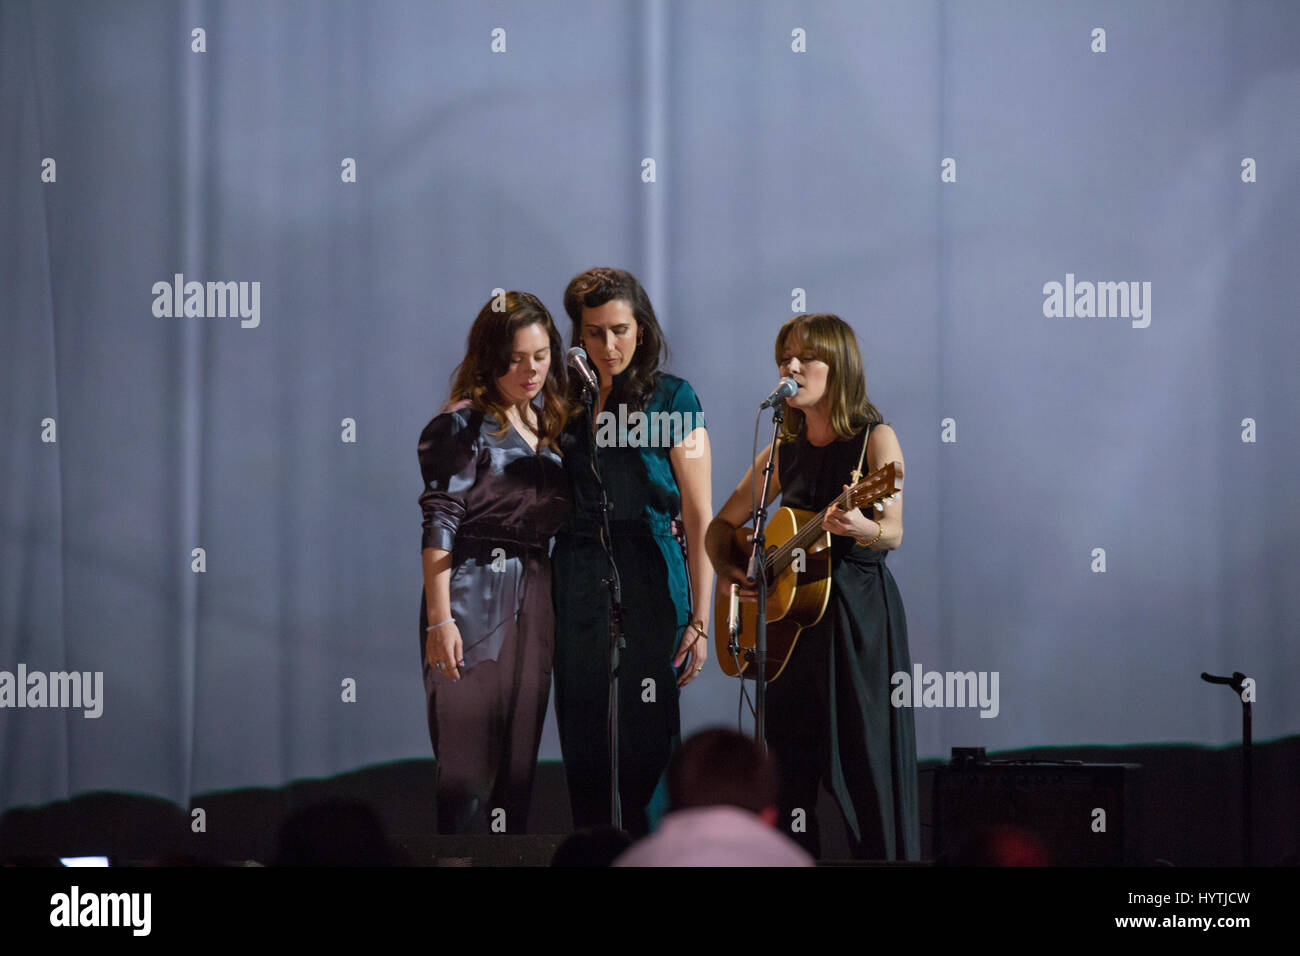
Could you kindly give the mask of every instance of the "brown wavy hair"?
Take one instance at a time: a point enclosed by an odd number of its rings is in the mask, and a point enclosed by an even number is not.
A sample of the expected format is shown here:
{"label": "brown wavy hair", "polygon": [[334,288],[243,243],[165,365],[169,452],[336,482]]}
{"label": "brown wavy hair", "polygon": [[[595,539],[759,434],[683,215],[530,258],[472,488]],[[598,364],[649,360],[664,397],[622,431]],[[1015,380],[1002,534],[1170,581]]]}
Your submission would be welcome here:
{"label": "brown wavy hair", "polygon": [[[642,337],[619,384],[617,400],[627,404],[630,410],[644,410],[658,382],[661,362],[667,361],[667,345],[648,295],[635,276],[624,270],[598,266],[579,274],[570,281],[564,293],[564,307],[573,323],[571,341],[572,346],[582,346],[582,311],[584,307],[597,308],[611,301],[620,300],[627,301]],[[575,377],[570,396],[575,407],[580,408],[581,393]],[[606,405],[616,401],[612,393]]]}
{"label": "brown wavy hair", "polygon": [[[829,401],[829,423],[836,436],[842,440],[851,438],[866,424],[883,422],[881,414],[867,396],[865,372],[855,334],[850,326],[835,314],[821,313],[798,315],[787,321],[778,332],[774,352],[776,363],[780,365],[786,343],[794,336],[806,350],[829,365],[826,390]],[[785,419],[782,426],[781,441],[792,441],[803,434],[805,427],[805,413],[787,403]]]}
{"label": "brown wavy hair", "polygon": [[496,380],[508,372],[515,333],[534,324],[541,325],[548,338],[551,357],[546,379],[541,390],[542,404],[537,407],[539,446],[555,443],[564,427],[569,407],[565,398],[567,387],[562,340],[549,312],[537,297],[523,292],[512,291],[504,293],[505,311],[492,309],[499,297],[493,297],[481,309],[468,334],[465,357],[455,370],[449,399],[443,410],[460,401],[468,400],[473,408],[495,417],[502,427],[492,435],[497,437],[506,433],[510,426],[507,416],[507,402],[496,387]]}

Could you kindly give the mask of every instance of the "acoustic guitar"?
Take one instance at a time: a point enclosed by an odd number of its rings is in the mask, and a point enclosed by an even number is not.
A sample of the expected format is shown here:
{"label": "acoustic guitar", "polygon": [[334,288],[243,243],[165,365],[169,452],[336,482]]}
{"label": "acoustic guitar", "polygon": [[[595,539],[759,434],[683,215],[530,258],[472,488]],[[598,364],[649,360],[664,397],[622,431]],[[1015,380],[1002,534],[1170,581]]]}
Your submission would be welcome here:
{"label": "acoustic guitar", "polygon": [[[766,526],[767,630],[766,678],[769,683],[780,677],[803,629],[813,626],[823,617],[829,601],[831,585],[831,536],[821,525],[831,505],[817,513],[785,507],[778,508]],[[757,672],[756,637],[757,601],[741,601],[737,586],[719,577],[715,593],[715,642],[719,664],[728,676],[754,679]],[[831,504],[842,510],[873,507],[883,510],[883,502],[896,496],[901,490],[898,462],[892,462],[847,488]],[[746,568],[752,545],[749,527],[737,529],[732,544],[732,560],[738,567]],[[739,646],[739,654],[733,656],[731,645],[733,634]]]}

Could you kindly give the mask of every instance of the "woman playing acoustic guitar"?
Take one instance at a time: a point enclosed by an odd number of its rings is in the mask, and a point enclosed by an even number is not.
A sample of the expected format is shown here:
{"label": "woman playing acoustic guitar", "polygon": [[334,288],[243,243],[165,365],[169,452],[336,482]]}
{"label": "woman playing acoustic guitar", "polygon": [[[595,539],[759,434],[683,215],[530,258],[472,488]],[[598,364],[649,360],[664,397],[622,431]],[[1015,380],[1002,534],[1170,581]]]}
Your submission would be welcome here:
{"label": "woman playing acoustic guitar", "polygon": [[[802,631],[779,678],[769,685],[767,699],[767,740],[776,758],[781,779],[779,825],[816,857],[821,849],[816,810],[819,783],[824,781],[841,809],[856,859],[914,860],[920,858],[915,741],[912,711],[890,706],[891,675],[911,670],[903,602],[884,557],[902,538],[902,493],[880,510],[828,508],[822,525],[831,536],[831,586],[828,604],[818,623]],[[901,480],[903,457],[896,435],[867,397],[861,357],[853,329],[836,315],[816,314],[793,317],[779,331],[774,352],[782,375],[794,378],[800,388],[787,404],[769,499],[781,494],[783,507],[820,512],[858,478],[894,462]],[[762,473],[772,446],[765,448],[708,528],[706,548],[720,579],[742,585],[742,598],[754,599],[733,546],[735,531],[750,519],[751,478]]]}

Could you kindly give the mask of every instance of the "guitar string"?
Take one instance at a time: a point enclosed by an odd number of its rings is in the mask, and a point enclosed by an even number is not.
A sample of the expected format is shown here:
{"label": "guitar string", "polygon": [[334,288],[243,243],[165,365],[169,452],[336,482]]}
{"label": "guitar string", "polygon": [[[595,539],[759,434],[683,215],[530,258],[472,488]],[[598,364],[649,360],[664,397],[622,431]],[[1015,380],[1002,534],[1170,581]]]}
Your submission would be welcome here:
{"label": "guitar string", "polygon": [[[801,527],[786,543],[775,549],[769,559],[768,568],[774,573],[780,573],[775,570],[777,563],[792,555],[795,549],[808,544],[820,534],[819,530],[827,512],[832,505],[843,509],[849,502],[854,492],[860,489],[858,485],[842,492],[834,501]],[[859,484],[881,484],[880,480],[874,481],[869,477]]]}
{"label": "guitar string", "polygon": [[[769,561],[769,566],[774,568],[775,564],[788,556],[792,556],[795,549],[809,543],[818,535],[817,530],[830,507],[829,505],[802,527],[784,544],[775,549]],[[832,504],[839,505],[847,492],[840,495]]]}

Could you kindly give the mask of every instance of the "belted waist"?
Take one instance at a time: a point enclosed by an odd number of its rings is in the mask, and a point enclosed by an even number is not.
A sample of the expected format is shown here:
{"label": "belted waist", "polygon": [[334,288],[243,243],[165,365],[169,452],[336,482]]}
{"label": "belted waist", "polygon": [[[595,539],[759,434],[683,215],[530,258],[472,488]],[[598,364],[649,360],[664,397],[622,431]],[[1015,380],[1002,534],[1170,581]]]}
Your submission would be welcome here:
{"label": "belted waist", "polygon": [[[636,519],[610,520],[610,532],[615,536],[672,536],[671,522],[667,519],[658,520]],[[587,518],[571,518],[558,534],[585,537],[599,538],[601,530],[600,522]]]}
{"label": "belted waist", "polygon": [[476,522],[468,524],[461,524],[456,533],[457,542],[472,542],[498,546],[509,544],[545,551],[548,549],[551,535],[529,527],[504,525]]}

